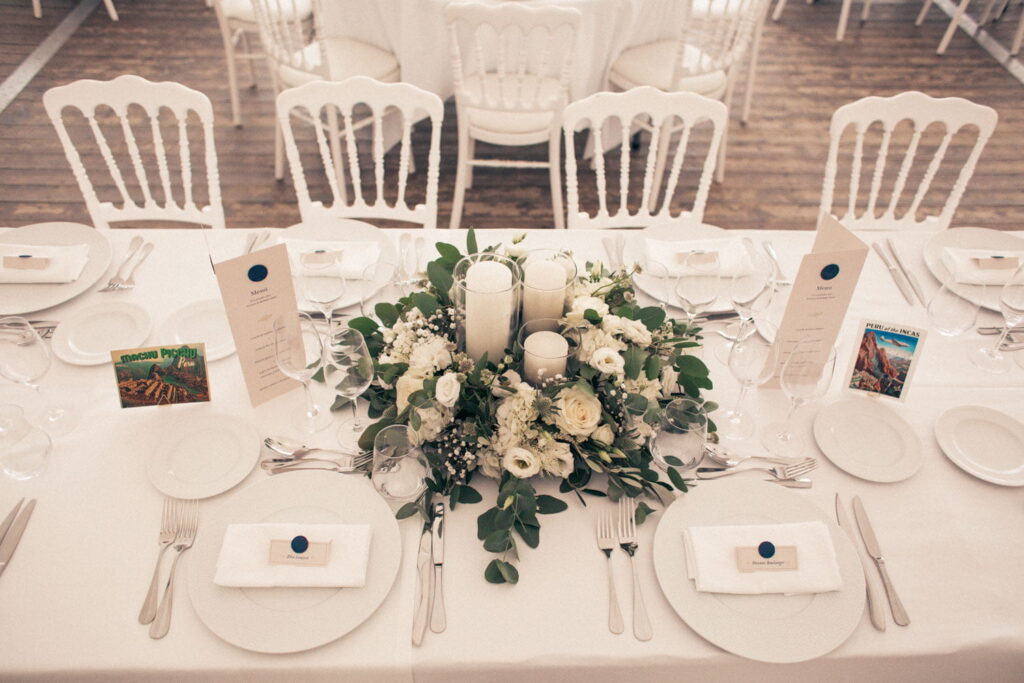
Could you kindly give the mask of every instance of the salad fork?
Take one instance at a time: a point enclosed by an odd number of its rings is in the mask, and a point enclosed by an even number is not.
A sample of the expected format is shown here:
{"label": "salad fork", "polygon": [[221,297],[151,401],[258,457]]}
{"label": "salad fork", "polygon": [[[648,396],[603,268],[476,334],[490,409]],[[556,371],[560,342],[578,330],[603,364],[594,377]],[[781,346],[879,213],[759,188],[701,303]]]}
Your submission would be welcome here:
{"label": "salad fork", "polygon": [[150,624],[156,616],[159,585],[160,568],[163,556],[168,547],[173,543],[177,530],[179,501],[168,497],[164,502],[158,541],[160,547],[156,563],[147,594],[139,614],[138,619],[140,624]]}
{"label": "salad fork", "polygon": [[142,245],[144,241],[141,236],[137,235],[131,239],[129,247],[114,276],[109,279],[105,287],[97,291],[104,292],[113,291],[121,288],[125,281],[125,276],[120,275],[125,267]]}
{"label": "salad fork", "polygon": [[154,247],[154,243],[146,243],[141,250],[139,259],[135,262],[129,271],[124,283],[119,286],[118,289],[131,289],[135,287],[134,274],[137,269],[146,259],[152,251]]}
{"label": "salad fork", "polygon": [[635,520],[635,504],[632,499],[621,498],[619,502],[619,546],[626,552],[630,559],[633,582],[633,628],[635,637],[643,642],[652,639],[652,628],[642,595],[635,559],[635,553],[638,547]]}
{"label": "salad fork", "polygon": [[793,480],[809,472],[816,467],[817,461],[812,458],[808,458],[794,465],[770,467],[738,467],[730,469],[708,468],[697,468],[697,478],[708,480],[720,478],[747,471],[760,471],[767,472],[778,480]]}
{"label": "salad fork", "polygon": [[615,525],[614,512],[605,512],[598,517],[597,536],[597,543],[599,548],[604,554],[607,560],[609,591],[609,629],[611,633],[620,634],[624,631],[623,620],[615,586],[611,556],[612,552],[616,545],[617,539],[615,532]]}
{"label": "salad fork", "polygon": [[156,639],[164,637],[169,630],[173,603],[173,584],[178,561],[183,553],[193,545],[198,530],[198,501],[194,500],[182,501],[177,518],[178,526],[173,545],[176,552],[171,567],[164,594],[159,606],[156,616],[150,627],[149,634],[151,638]]}

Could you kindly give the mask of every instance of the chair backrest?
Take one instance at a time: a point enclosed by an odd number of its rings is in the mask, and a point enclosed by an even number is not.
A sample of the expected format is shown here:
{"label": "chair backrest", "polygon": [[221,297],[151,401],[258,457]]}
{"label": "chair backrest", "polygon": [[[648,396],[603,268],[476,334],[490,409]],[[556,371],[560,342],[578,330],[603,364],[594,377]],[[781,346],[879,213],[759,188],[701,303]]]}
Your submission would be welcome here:
{"label": "chair backrest", "polygon": [[686,0],[684,4],[682,24],[673,65],[674,72],[671,83],[677,83],[679,79],[717,71],[725,71],[742,59],[749,46],[756,28],[769,0],[704,0],[699,11],[694,11],[692,0]]}
{"label": "chair backrest", "polygon": [[[436,227],[441,134],[444,106],[439,96],[406,83],[384,84],[368,77],[356,76],[341,82],[315,81],[282,92],[277,99],[277,118],[282,129],[302,221],[323,217],[379,218],[417,223],[431,229]],[[327,178],[332,200],[329,206],[311,198],[293,128],[293,121],[313,129],[321,163]],[[425,197],[425,201],[414,206],[409,204],[407,193],[413,147],[411,140],[412,126],[424,116],[430,120],[431,128]],[[385,150],[387,133],[384,123],[385,116],[401,126],[398,166],[391,183],[386,183]],[[371,137],[373,202],[369,202],[364,194],[363,180],[356,136],[367,131]],[[331,126],[323,123],[324,119],[340,115],[347,158],[335,159],[328,138]],[[348,203],[346,190],[340,185],[335,163],[343,168],[347,167],[352,184],[352,202]],[[355,111],[358,104],[370,109],[368,116],[356,120]],[[295,108],[306,110],[294,113]]]}
{"label": "chair backrest", "polygon": [[[563,129],[566,145],[566,168],[569,228],[594,228],[646,227],[665,224],[694,225],[701,223],[723,133],[728,122],[728,110],[722,102],[689,92],[668,93],[649,86],[643,86],[621,93],[599,93],[568,105],[563,114]],[[619,165],[618,206],[614,213],[610,212],[605,156],[596,151],[593,158],[598,210],[594,216],[581,209],[578,172],[574,140],[575,131],[590,127],[594,151],[606,149],[603,131],[608,122],[618,126]],[[713,127],[690,211],[671,212],[673,201],[682,190],[680,181],[694,126],[707,119]],[[640,165],[643,171],[638,208],[631,214],[628,204],[633,177],[630,138],[634,122],[651,131],[651,141]],[[659,162],[659,148],[664,155],[662,162],[670,172],[660,205],[656,203],[661,184],[662,166]]]}
{"label": "chair backrest", "polygon": [[567,101],[577,39],[582,15],[577,9],[552,5],[542,6],[508,2],[497,5],[477,3],[455,3],[445,6],[445,16],[449,30],[452,65],[457,103],[461,106],[504,111],[560,111]]}
{"label": "chair backrest", "polygon": [[[855,139],[851,162],[848,199],[845,214],[838,219],[851,229],[892,229],[911,228],[946,229],[949,225],[975,168],[978,159],[997,122],[998,116],[994,109],[959,98],[934,98],[912,90],[892,97],[867,97],[841,107],[833,114],[830,129],[830,144],[820,207],[822,212],[832,212],[841,139],[849,126],[854,126]],[[939,214],[918,220],[917,215],[956,134],[967,125],[977,127],[977,137]],[[881,125],[881,136],[866,203],[858,208],[866,132],[876,123]],[[940,124],[943,135],[926,167],[922,169],[924,161],[915,164],[923,133],[936,124]],[[898,152],[904,155],[892,184],[888,203],[883,213],[878,216],[878,204],[887,165],[898,160]],[[904,150],[893,150],[893,130],[905,120],[912,126],[912,135]],[[920,180],[909,206],[898,218],[896,214],[915,166]]]}
{"label": "chair backrest", "polygon": [[[98,228],[109,228],[112,221],[132,221],[151,220],[192,222],[222,229],[225,225],[213,131],[213,110],[209,99],[202,93],[177,83],[167,82],[154,83],[135,75],[124,75],[109,81],[81,80],[48,90],[43,96],[44,107],[57,132],[94,224]],[[93,137],[120,198],[120,207],[109,201],[101,201],[65,124],[64,112],[67,107],[77,108],[87,121]],[[109,108],[113,112],[127,151],[141,203],[132,196],[104,131],[97,119],[97,108]],[[194,196],[191,144],[188,133],[188,120],[190,111],[197,116],[202,133],[208,205],[199,207]],[[161,112],[170,112],[176,125],[178,167],[171,169],[160,120]],[[145,158],[139,146],[129,109],[133,104],[137,122],[139,109],[148,116],[150,144],[145,145]],[[176,197],[172,186],[180,177],[181,189]],[[153,175],[159,177],[159,185],[150,182]],[[105,125],[110,118],[100,112]],[[154,160],[157,174],[151,173]]]}
{"label": "chair backrest", "polygon": [[285,66],[300,71],[326,77],[326,61],[323,56],[319,41],[308,35],[303,13],[298,0],[251,0],[253,7],[261,43],[265,53],[274,66]]}

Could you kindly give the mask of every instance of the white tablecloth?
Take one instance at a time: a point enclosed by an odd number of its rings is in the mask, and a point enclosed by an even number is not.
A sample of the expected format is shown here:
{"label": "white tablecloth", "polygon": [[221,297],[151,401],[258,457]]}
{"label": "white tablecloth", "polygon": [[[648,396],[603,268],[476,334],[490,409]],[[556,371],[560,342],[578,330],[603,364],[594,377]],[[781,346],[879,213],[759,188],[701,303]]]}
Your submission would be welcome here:
{"label": "white tablecloth", "polygon": [[[987,405],[1024,420],[1024,369],[984,378],[966,362],[965,351],[982,337],[972,334],[951,340],[931,335],[908,402],[898,408],[922,440],[925,464],[913,478],[898,484],[873,484],[846,475],[810,446],[819,461],[812,490],[796,491],[831,515],[834,493],[864,499],[886,553],[888,567],[913,622],[908,628],[872,629],[866,614],[850,639],[824,658],[794,665],[764,665],[731,655],[704,641],[671,610],[658,587],[649,550],[658,515],[641,527],[638,563],[655,634],[647,644],[606,631],[606,561],[595,547],[592,521],[605,502],[591,499],[588,509],[568,498],[569,511],[545,518],[540,549],[523,551],[518,587],[488,585],[481,574],[490,557],[476,539],[476,518],[485,506],[464,506],[449,516],[445,579],[449,627],[443,635],[428,634],[422,648],[409,646],[415,587],[415,552],[421,523],[401,521],[405,553],[395,586],[379,611],[347,637],[307,653],[274,657],[247,652],[221,641],[201,624],[190,604],[182,571],[171,630],[163,641],[152,641],[135,619],[153,568],[162,497],[146,480],[143,464],[174,408],[119,410],[111,367],[75,367],[56,361],[43,382],[44,390],[59,392],[83,410],[83,423],[73,434],[56,440],[48,470],[38,479],[22,483],[0,477],[0,512],[5,513],[21,496],[38,497],[38,507],[11,565],[0,579],[0,679],[175,680],[185,675],[218,680],[405,680],[449,682],[515,679],[535,681],[711,681],[1020,680],[1024,666],[1024,490],[994,486],[968,476],[943,456],[931,432],[937,415],[953,405]],[[137,289],[113,294],[90,292],[73,301],[31,317],[63,319],[84,305],[116,298],[144,305],[158,325],[179,306],[217,293],[200,231],[146,231],[157,247],[137,274]],[[842,368],[850,357],[857,320],[872,317],[926,327],[925,310],[905,304],[878,258],[870,254],[839,347]],[[251,419],[262,435],[288,432],[285,411],[301,405],[301,391],[254,410],[249,407],[235,356],[210,364],[213,407]],[[598,233],[545,231],[530,234],[524,246],[565,245],[582,260],[604,258]],[[773,241],[790,276],[814,236],[808,232],[746,233]],[[735,399],[736,386],[709,348],[705,355],[716,385],[712,397],[727,405]],[[897,236],[929,293],[935,286],[920,258],[924,235]],[[761,421],[781,416],[785,407],[780,392],[763,390],[754,397]],[[613,556],[628,624],[630,586],[626,557],[620,552]],[[134,231],[110,232],[117,262]],[[208,237],[233,241],[240,253],[248,232],[232,230]],[[439,231],[426,239],[463,242],[466,233]],[[816,405],[797,413],[808,439]],[[482,245],[511,235],[497,231],[478,235]],[[229,492],[201,504],[200,515],[230,496]],[[20,394],[8,384],[0,384],[0,401]],[[494,499],[494,486],[474,480],[488,501]],[[255,470],[242,487],[267,476]],[[996,324],[996,315],[988,313],[981,324]],[[841,395],[835,386],[827,401]]]}

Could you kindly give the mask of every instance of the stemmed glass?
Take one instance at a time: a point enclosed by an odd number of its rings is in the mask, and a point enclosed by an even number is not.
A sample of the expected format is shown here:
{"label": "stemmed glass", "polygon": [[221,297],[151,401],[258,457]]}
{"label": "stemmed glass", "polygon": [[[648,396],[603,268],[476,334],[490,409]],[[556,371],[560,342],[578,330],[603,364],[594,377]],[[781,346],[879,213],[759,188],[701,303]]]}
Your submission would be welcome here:
{"label": "stemmed glass", "polygon": [[39,475],[45,468],[51,447],[51,440],[43,430],[33,426],[25,419],[22,409],[15,405],[0,405],[0,471],[12,478],[19,480],[27,480]]}
{"label": "stemmed glass", "polygon": [[1001,290],[999,298],[999,305],[1005,322],[1005,326],[996,343],[992,347],[986,346],[975,349],[971,355],[971,359],[979,368],[992,373],[1002,373],[1007,371],[1011,366],[1012,361],[1008,353],[1004,353],[1001,348],[1011,328],[1024,323],[1024,264],[1013,273]]}
{"label": "stemmed glass", "polygon": [[716,353],[720,361],[727,363],[733,340],[742,339],[749,332],[748,328],[757,316],[764,312],[770,305],[774,295],[775,283],[775,265],[763,252],[757,250],[750,238],[743,238],[741,243],[746,255],[745,261],[749,269],[733,277],[729,283],[728,290],[731,302],[740,320],[717,333],[731,341],[719,347]]}
{"label": "stemmed glass", "polygon": [[360,312],[361,316],[371,316],[374,312],[374,300],[391,302],[396,301],[405,294],[399,280],[398,268],[392,261],[381,260],[367,265],[362,274],[359,284]]}
{"label": "stemmed glass", "polygon": [[299,280],[303,296],[324,316],[330,332],[333,310],[345,293],[346,283],[341,267],[342,253],[338,251],[319,249],[303,252],[299,257]]}
{"label": "stemmed glass", "polygon": [[724,413],[719,421],[719,433],[726,438],[737,440],[747,439],[753,436],[756,430],[756,418],[743,409],[744,398],[750,389],[765,383],[773,376],[777,366],[779,344],[775,344],[776,328],[771,323],[763,322],[767,326],[770,340],[759,334],[752,334],[735,342],[732,346],[728,359],[729,370],[740,383],[740,389],[734,407]]}
{"label": "stemmed glass", "polygon": [[315,322],[307,313],[298,312],[295,317],[278,316],[273,323],[274,341],[274,358],[278,368],[285,375],[302,383],[306,398],[307,407],[301,415],[297,415],[293,424],[296,428],[308,434],[314,433],[327,427],[333,421],[330,411],[319,405],[315,401],[310,388],[310,380],[324,364],[324,344]]}
{"label": "stemmed glass", "polygon": [[720,264],[717,252],[694,251],[686,257],[676,283],[675,292],[681,307],[687,315],[689,324],[693,324],[698,314],[706,310],[718,297],[721,285]]}
{"label": "stemmed glass", "polygon": [[762,444],[773,454],[784,457],[792,457],[798,454],[804,440],[793,430],[792,418],[799,407],[823,396],[827,392],[833,376],[835,367],[835,349],[816,339],[804,339],[797,344],[785,362],[781,371],[780,380],[783,391],[791,401],[791,407],[783,422],[766,425],[761,436]]}
{"label": "stemmed glass", "polygon": [[664,264],[651,258],[647,258],[640,263],[640,270],[632,276],[638,287],[653,298],[657,304],[663,308],[670,303],[674,293],[674,279]]}
{"label": "stemmed glass", "polygon": [[659,429],[651,440],[652,459],[660,467],[666,470],[672,466],[686,468],[696,465],[702,458],[706,441],[707,427],[707,415],[701,402],[691,398],[677,398],[670,402],[662,411]]}
{"label": "stemmed glass", "polygon": [[354,453],[360,453],[358,442],[365,426],[358,413],[357,398],[364,393],[374,379],[374,364],[362,334],[357,330],[350,328],[339,328],[332,333],[329,340],[327,351],[329,363],[337,370],[330,374],[330,381],[335,384],[335,392],[349,401],[352,415],[350,420],[346,420],[337,432],[338,441],[343,448]]}
{"label": "stemmed glass", "polygon": [[963,333],[973,328],[976,321],[979,309],[978,305],[963,298],[944,283],[930,300],[927,309],[928,318],[932,327],[942,335],[952,337]]}
{"label": "stemmed glass", "polygon": [[428,472],[428,464],[424,455],[415,443],[410,428],[405,425],[391,425],[378,432],[375,438],[371,479],[375,489],[385,498],[400,504],[417,500],[426,488],[426,479]]}
{"label": "stemmed glass", "polygon": [[0,375],[32,389],[37,392],[46,404],[42,416],[42,427],[52,435],[57,436],[69,433],[78,424],[78,415],[76,411],[64,405],[51,402],[43,396],[39,383],[51,365],[51,356],[46,344],[27,320],[20,317],[0,317]]}

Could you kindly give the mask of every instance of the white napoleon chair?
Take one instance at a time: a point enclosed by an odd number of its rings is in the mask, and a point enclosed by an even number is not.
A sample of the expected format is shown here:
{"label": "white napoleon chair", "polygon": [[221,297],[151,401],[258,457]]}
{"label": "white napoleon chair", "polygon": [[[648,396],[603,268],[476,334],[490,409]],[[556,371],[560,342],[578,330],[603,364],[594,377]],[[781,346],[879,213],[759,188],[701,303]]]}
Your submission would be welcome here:
{"label": "white napoleon chair", "polygon": [[[112,0],[103,0],[108,15],[112,21],[119,21],[119,16]],[[41,0],[32,0],[33,14],[36,19],[40,19],[42,16]]]}
{"label": "white napoleon chair", "polygon": [[[225,228],[213,131],[213,108],[206,95],[177,83],[167,82],[154,83],[135,75],[124,75],[109,81],[81,80],[48,90],[43,96],[44,106],[61,142],[96,228],[107,228],[115,221],[169,221],[195,223],[218,228]],[[119,205],[112,201],[101,201],[65,124],[64,113],[67,108],[77,109],[86,120],[96,146],[119,196]],[[195,115],[202,130],[203,165],[205,170],[207,205],[199,207],[194,194],[194,174],[191,148],[194,143],[188,135],[190,113]],[[114,139],[115,146],[120,152],[122,138],[133,175],[129,175],[130,190],[103,128],[121,131]],[[167,123],[167,114],[171,114],[176,140],[165,140],[161,117]],[[141,128],[148,123],[144,156],[132,122]],[[176,142],[176,154],[167,154],[172,142]],[[180,178],[181,187],[175,187]]]}
{"label": "white napoleon chair", "polygon": [[[852,4],[852,0],[842,0],[840,8],[840,13],[837,25],[836,34],[836,40],[840,42],[844,39]],[[867,22],[873,0],[864,0],[859,21],[862,25]],[[778,0],[772,15],[772,20],[777,22],[781,17],[783,11],[786,5],[786,0]],[[812,4],[815,0],[806,0],[808,4]]]}
{"label": "white napoleon chair", "polygon": [[[728,122],[728,110],[722,102],[689,92],[666,93],[647,85],[621,93],[599,93],[567,105],[563,115],[563,129],[566,145],[567,227],[593,229],[674,225],[685,226],[701,224],[720,145]],[[606,155],[595,153],[593,161],[597,211],[592,214],[580,206],[580,171],[576,159],[574,139],[576,132],[590,128],[595,150],[607,149],[603,135],[606,123],[613,123],[607,128],[619,131],[618,190],[614,214],[609,210],[613,197],[606,174]],[[682,198],[684,162],[688,151],[695,157],[701,170],[692,205],[686,210],[674,209],[673,201]],[[638,165],[632,158],[630,131],[635,125],[651,131],[651,142]],[[712,131],[707,148],[695,151],[690,144],[694,127],[705,121],[711,122]],[[635,213],[629,210],[632,175],[629,170],[638,166],[643,169],[639,200],[634,196]],[[670,170],[659,207],[657,199],[662,182],[663,170],[667,166]],[[679,131],[675,144],[666,144],[665,131]],[[702,151],[705,155],[701,165],[699,155]]]}
{"label": "white napoleon chair", "polygon": [[[716,10],[705,9],[703,16],[694,15],[692,0],[685,0],[687,7],[677,38],[656,41],[625,49],[612,64],[609,74],[609,82],[621,91],[647,85],[671,92],[691,92],[722,101],[729,109],[739,71],[750,47],[753,35],[763,17],[767,0],[713,0],[723,6]],[[727,127],[723,129],[715,178],[721,183],[724,179],[725,159],[728,133]]]}
{"label": "white napoleon chair", "polygon": [[[338,35],[336,29],[320,21],[321,8],[329,4],[331,0],[314,0],[314,16],[317,36],[310,37],[298,12],[291,10],[299,0],[251,0],[256,16],[260,38],[272,76],[275,95],[286,89],[317,80],[329,80],[340,81],[358,75],[367,76],[383,82],[399,81],[400,67],[393,53],[371,44]],[[275,178],[281,180],[284,176],[284,152],[281,126],[275,126]],[[336,120],[327,122],[336,151],[338,149]]]}
{"label": "white napoleon chair", "polygon": [[[497,5],[459,3],[446,6],[445,15],[449,29],[458,123],[458,161],[450,228],[459,228],[466,189],[472,186],[473,169],[477,167],[504,168],[547,168],[549,172],[555,228],[564,228],[560,172],[560,115],[569,98],[568,93],[581,17],[579,10],[565,7],[529,5],[510,2]],[[507,146],[548,145],[548,161],[540,161],[476,158],[475,141]]]}
{"label": "white napoleon chair", "polygon": [[[953,14],[936,51],[940,55],[944,54],[971,0],[960,0],[956,6]],[[1000,19],[1007,8],[1010,0],[987,0],[983,10],[977,22],[975,34],[983,29],[988,22]],[[1022,14],[1015,32],[1012,44],[1009,50],[1009,55],[1016,56],[1019,52],[1024,41],[1024,14]],[[925,0],[923,5],[915,21],[915,26],[921,26],[934,0]]]}
{"label": "white napoleon chair", "polygon": [[[945,229],[949,226],[983,149],[996,126],[998,115],[994,109],[959,98],[934,98],[912,90],[890,97],[867,97],[841,107],[833,114],[830,129],[830,143],[820,208],[821,212],[832,212],[839,164],[839,152],[844,131],[853,126],[854,137],[846,208],[839,220],[847,227],[854,230]],[[917,216],[956,134],[966,127],[976,127],[977,136],[969,154],[960,167],[955,181],[938,214],[918,220]],[[881,134],[865,204],[860,196],[866,134],[874,124],[881,124]],[[942,138],[929,158],[917,159],[923,134],[929,129],[936,130],[941,125]],[[893,145],[893,131],[906,120],[912,125],[912,133],[906,147]],[[884,184],[892,188],[883,211],[879,213],[879,202],[887,165],[892,168],[899,161],[898,172]],[[905,192],[913,191],[907,179],[920,178],[908,208],[900,206]],[[903,214],[895,215],[902,208]]]}
{"label": "white napoleon chair", "polygon": [[[342,82],[315,81],[282,92],[277,99],[277,116],[284,138],[301,217],[304,222],[326,217],[377,218],[417,223],[428,229],[436,228],[437,217],[440,146],[444,105],[439,96],[406,83],[385,84],[366,77],[358,76]],[[319,160],[327,179],[332,202],[328,204],[312,200],[294,131],[296,121],[312,119]],[[407,196],[413,154],[412,126],[424,117],[429,119],[430,133],[426,182],[425,202],[412,206]],[[343,178],[335,170],[346,161],[336,157],[327,140],[326,126],[318,124],[332,109],[344,124],[348,172],[352,182],[352,202],[348,201]],[[368,201],[364,186],[356,133],[359,129],[370,132],[370,156],[372,171],[372,201]],[[386,117],[392,124],[399,118],[401,126],[397,169],[389,175],[385,162]],[[356,108],[369,107],[369,120],[356,121]]]}

